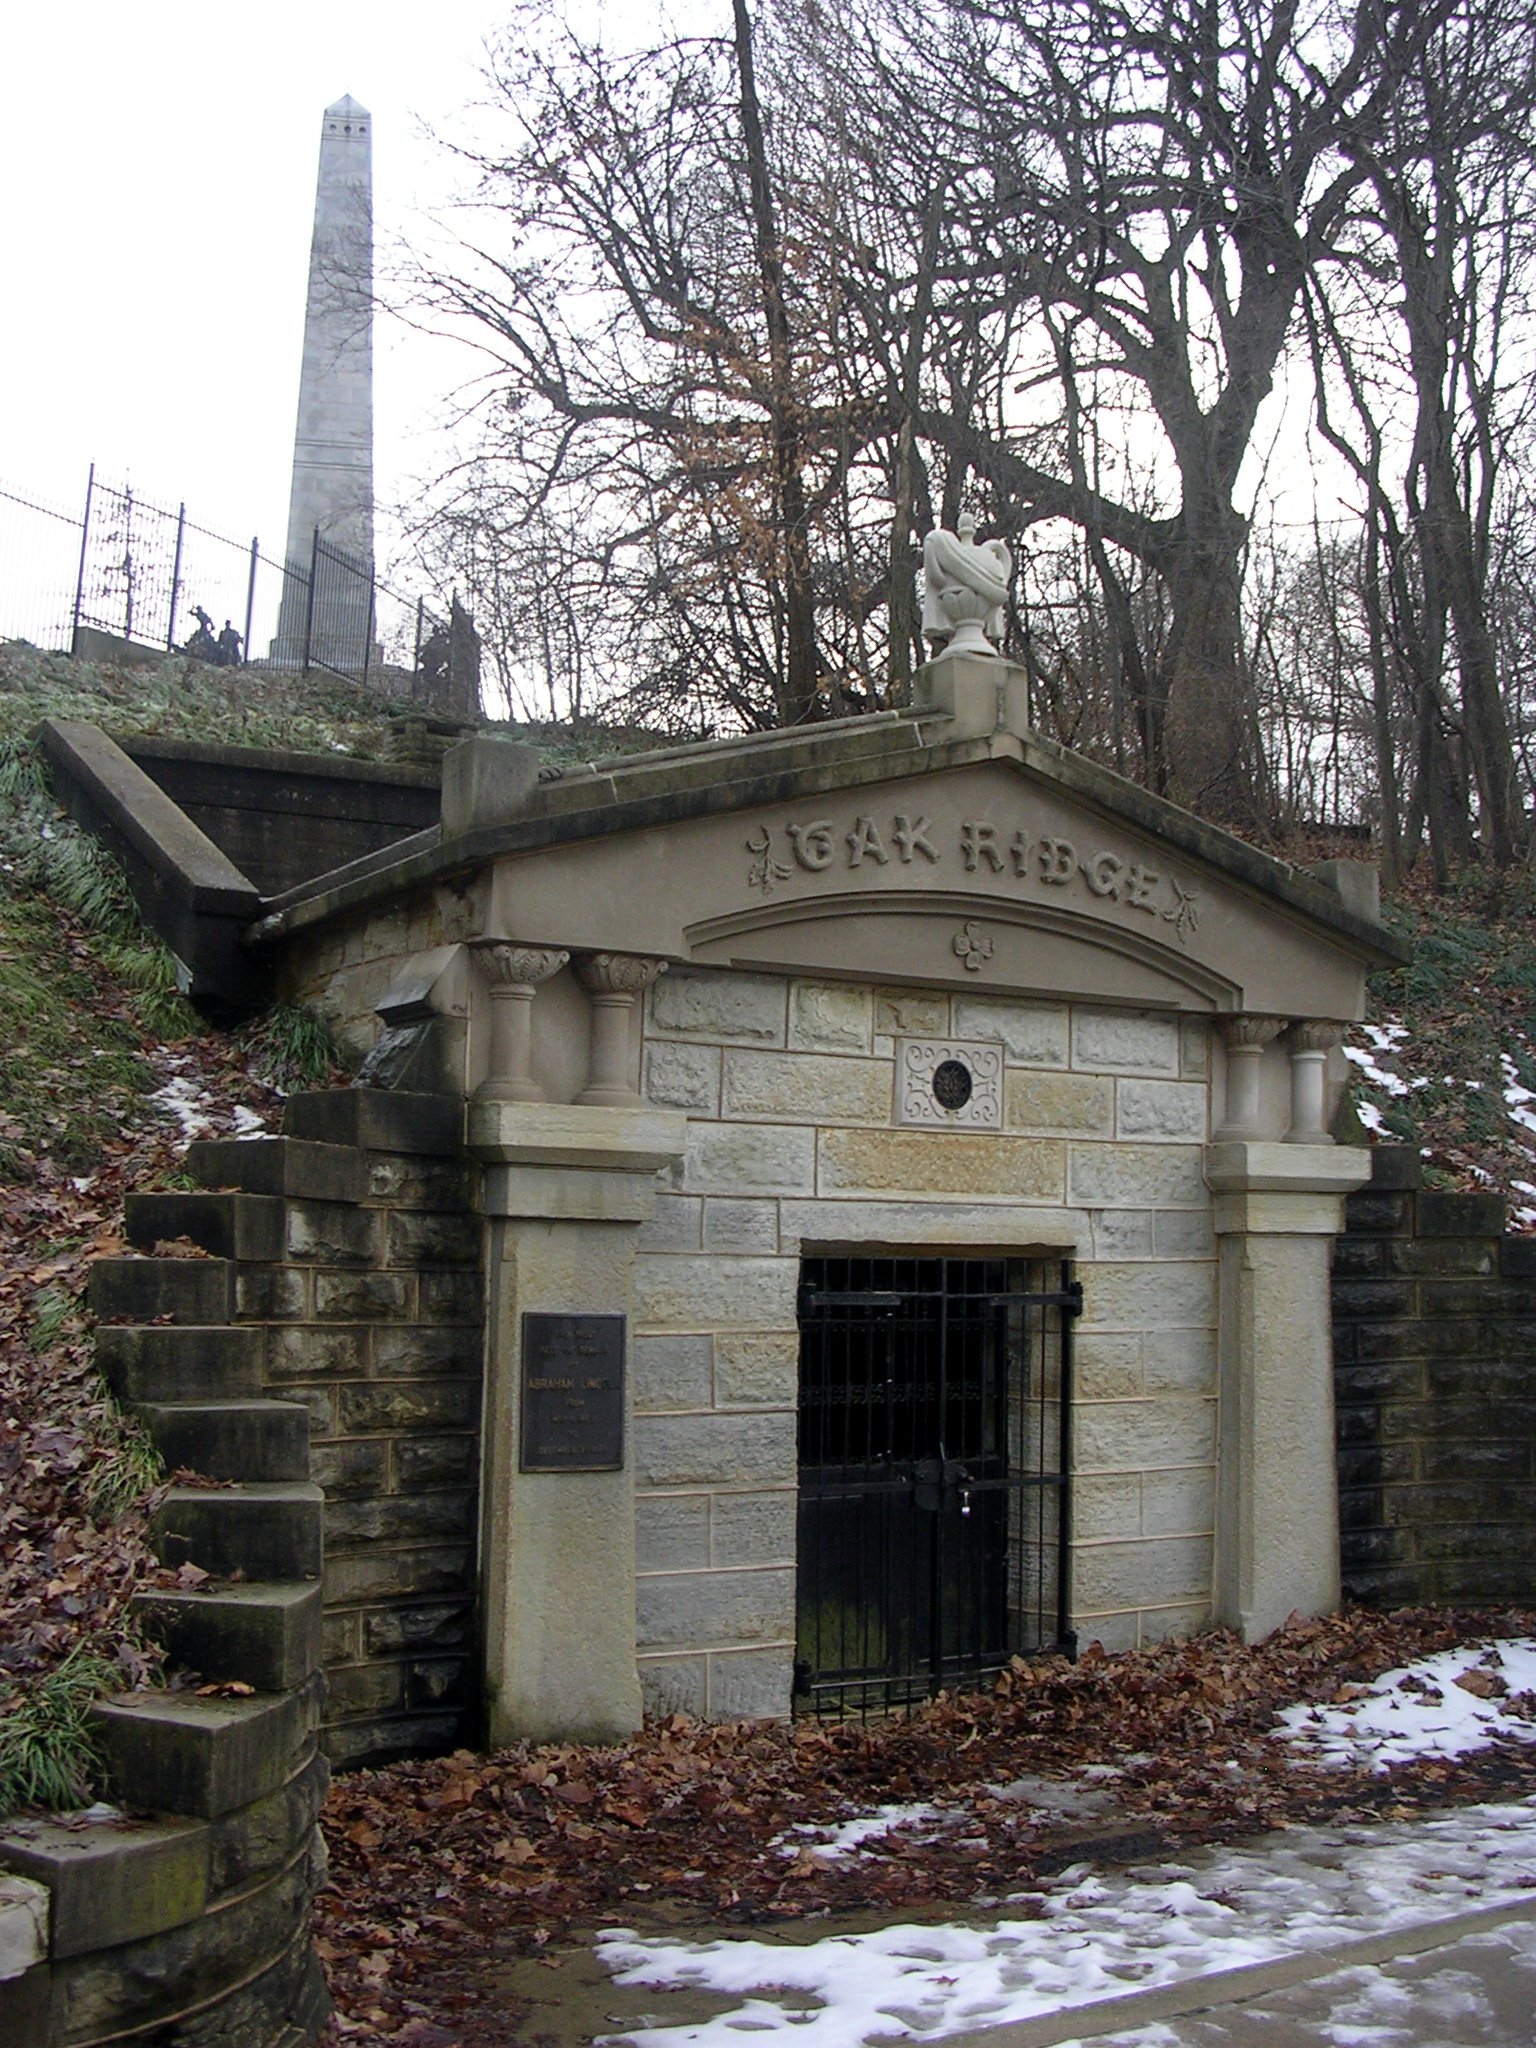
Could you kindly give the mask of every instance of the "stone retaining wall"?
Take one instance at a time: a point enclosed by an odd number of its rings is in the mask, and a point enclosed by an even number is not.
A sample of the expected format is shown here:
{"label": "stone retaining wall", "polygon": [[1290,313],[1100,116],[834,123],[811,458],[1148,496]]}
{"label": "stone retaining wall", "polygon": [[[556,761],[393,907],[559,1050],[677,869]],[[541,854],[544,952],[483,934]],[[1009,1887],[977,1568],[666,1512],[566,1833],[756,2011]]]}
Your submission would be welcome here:
{"label": "stone retaining wall", "polygon": [[1345,1593],[1380,1605],[1410,1601],[1479,1602],[1529,1598],[1536,1558],[1536,1239],[1507,1237],[1499,1198],[1425,1190],[1417,1157],[1406,1147],[1376,1147],[1372,1185],[1347,1200],[1345,1233],[1336,1244],[1333,1292],[1343,1577]]}

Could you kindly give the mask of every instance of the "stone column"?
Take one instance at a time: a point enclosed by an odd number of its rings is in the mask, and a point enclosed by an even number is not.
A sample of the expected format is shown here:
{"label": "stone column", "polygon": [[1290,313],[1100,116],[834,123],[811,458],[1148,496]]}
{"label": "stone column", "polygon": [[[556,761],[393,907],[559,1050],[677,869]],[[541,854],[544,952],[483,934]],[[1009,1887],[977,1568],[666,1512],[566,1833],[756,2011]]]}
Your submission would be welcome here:
{"label": "stone column", "polygon": [[637,998],[667,969],[665,960],[605,952],[580,955],[575,968],[576,978],[592,1000],[592,1029],[588,1085],[577,1099],[584,1106],[637,1107],[642,1100],[630,1081],[630,1019]]}
{"label": "stone column", "polygon": [[1331,1612],[1340,1602],[1340,1576],[1330,1288],[1332,1243],[1342,1224],[1343,1197],[1371,1177],[1367,1149],[1260,1141],[1212,1143],[1205,1156],[1219,1250],[1219,1345],[1220,1437],[1216,1557],[1216,1618],[1251,1642],[1265,1637],[1295,1611],[1307,1615]]}
{"label": "stone column", "polygon": [[543,1093],[531,1071],[532,1039],[531,1006],[538,986],[553,977],[569,960],[569,952],[494,939],[472,941],[473,954],[490,984],[491,1012],[488,1075],[476,1092],[477,1098],[493,1101],[542,1101]]}
{"label": "stone column", "polygon": [[[488,1736],[492,1748],[521,1738],[613,1741],[631,1734],[642,1722],[636,1651],[634,1507],[627,1339],[631,1275],[639,1228],[654,1211],[657,1171],[682,1156],[687,1119],[674,1112],[482,1099],[470,1103],[469,1148],[486,1165],[484,1203],[487,1220],[487,1350],[482,1462],[481,1574]],[[547,1470],[549,1443],[525,1433],[527,1316],[602,1317],[609,1335],[621,1317],[621,1434],[594,1440],[590,1469],[583,1461],[584,1428],[579,1415],[556,1446],[563,1466]],[[532,1391],[535,1404],[568,1381],[557,1376]]]}
{"label": "stone column", "polygon": [[1293,1024],[1286,1036],[1291,1068],[1291,1112],[1287,1143],[1324,1146],[1334,1142],[1326,1122],[1326,1069],[1328,1053],[1341,1041],[1342,1027],[1332,1023],[1303,1021]]}
{"label": "stone column", "polygon": [[1259,1139],[1263,1136],[1262,1123],[1260,1075],[1264,1049],[1286,1028],[1284,1018],[1258,1015],[1220,1017],[1217,1023],[1226,1047],[1227,1068],[1223,1120],[1214,1135],[1216,1141]]}

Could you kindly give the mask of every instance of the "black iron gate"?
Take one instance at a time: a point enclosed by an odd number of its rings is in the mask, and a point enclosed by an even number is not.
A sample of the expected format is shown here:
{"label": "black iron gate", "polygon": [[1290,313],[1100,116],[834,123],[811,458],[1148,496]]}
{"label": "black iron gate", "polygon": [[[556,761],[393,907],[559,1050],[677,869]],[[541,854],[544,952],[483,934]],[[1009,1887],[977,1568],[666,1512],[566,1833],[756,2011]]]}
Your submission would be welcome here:
{"label": "black iron gate", "polygon": [[947,1687],[983,1682],[1016,1655],[1051,1646],[1069,1647],[1067,1567],[1072,1325],[1081,1305],[1081,1286],[1039,1265],[1002,1258],[825,1256],[803,1261],[799,1299],[800,1381],[796,1695],[802,1710],[839,1715],[899,1705]]}

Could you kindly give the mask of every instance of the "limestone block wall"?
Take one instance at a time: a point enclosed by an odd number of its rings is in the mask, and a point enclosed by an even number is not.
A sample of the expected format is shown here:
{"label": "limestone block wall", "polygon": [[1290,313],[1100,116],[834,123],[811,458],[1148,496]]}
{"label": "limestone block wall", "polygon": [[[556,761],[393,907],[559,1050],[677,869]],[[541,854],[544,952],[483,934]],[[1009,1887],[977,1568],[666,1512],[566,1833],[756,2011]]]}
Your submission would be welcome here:
{"label": "limestone block wall", "polygon": [[[633,1337],[639,1648],[647,1704],[716,1716],[787,1711],[794,1647],[798,1264],[804,1250],[865,1247],[1031,1252],[1076,1260],[1086,1308],[1078,1329],[1073,1610],[1080,1636],[1118,1648],[1210,1621],[1216,1426],[1214,1241],[1201,1152],[1210,1123],[1207,1026],[1169,1014],[676,968],[650,990],[644,1028],[641,1089],[648,1102],[688,1112],[688,1149],[643,1233],[635,1272]],[[997,1042],[1004,1048],[1003,1128],[995,1133],[897,1128],[893,1114],[897,1039],[928,1036]]]}
{"label": "limestone block wall", "polygon": [[1495,1197],[1424,1190],[1419,1161],[1409,1147],[1375,1148],[1372,1184],[1347,1201],[1345,1233],[1335,1246],[1333,1301],[1343,1582],[1346,1593],[1377,1604],[1412,1601],[1479,1602],[1529,1598],[1536,1549],[1536,1240],[1505,1236],[1502,1203]]}
{"label": "limestone block wall", "polygon": [[312,1008],[322,1014],[345,1042],[364,1055],[372,1050],[383,1028],[377,1009],[407,960],[455,943],[479,929],[469,892],[442,884],[391,900],[388,904],[330,920],[319,930],[298,933],[284,944],[280,970],[280,996]]}

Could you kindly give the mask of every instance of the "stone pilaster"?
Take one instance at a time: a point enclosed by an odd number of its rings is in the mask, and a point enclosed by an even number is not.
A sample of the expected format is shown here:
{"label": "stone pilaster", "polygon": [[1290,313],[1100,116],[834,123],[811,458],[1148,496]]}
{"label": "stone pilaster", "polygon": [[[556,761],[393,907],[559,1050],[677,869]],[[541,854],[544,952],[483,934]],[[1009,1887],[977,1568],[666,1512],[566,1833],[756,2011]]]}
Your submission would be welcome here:
{"label": "stone pilaster", "polygon": [[1326,1069],[1329,1052],[1341,1041],[1343,1027],[1331,1022],[1300,1021],[1292,1025],[1285,1038],[1291,1069],[1291,1111],[1287,1142],[1299,1145],[1327,1145],[1333,1143],[1326,1116]]}
{"label": "stone pilaster", "polygon": [[571,956],[560,949],[523,945],[499,939],[484,939],[473,942],[473,955],[490,984],[491,1020],[488,1076],[475,1093],[480,1100],[515,1102],[543,1100],[543,1092],[532,1073],[532,1003],[538,987],[558,972]]}
{"label": "stone pilaster", "polygon": [[576,977],[592,1002],[592,1029],[588,1084],[577,1100],[584,1105],[629,1108],[640,1106],[641,1098],[631,1081],[631,1018],[637,1000],[666,969],[666,961],[621,953],[599,952],[580,955],[575,968]]}
{"label": "stone pilaster", "polygon": [[[686,1118],[666,1111],[481,1099],[469,1106],[469,1148],[486,1166],[484,1203],[488,1226],[488,1286],[482,1568],[486,1708],[491,1747],[522,1738],[615,1740],[640,1726],[641,1700],[636,1661],[635,1528],[627,1335],[632,1271],[640,1226],[654,1213],[657,1171],[683,1155]],[[623,1430],[619,1464],[602,1469],[530,1470],[523,1427],[525,1317],[531,1315],[624,1317]]]}
{"label": "stone pilaster", "polygon": [[1275,1040],[1285,1028],[1285,1019],[1275,1016],[1241,1015],[1220,1018],[1217,1025],[1225,1044],[1227,1061],[1224,1112],[1221,1124],[1214,1135],[1218,1142],[1255,1140],[1263,1137],[1260,1086],[1260,1072],[1265,1048]]}
{"label": "stone pilaster", "polygon": [[1332,1612],[1341,1596],[1334,1424],[1330,1276],[1332,1241],[1341,1225],[1343,1198],[1370,1178],[1370,1156],[1364,1149],[1284,1142],[1217,1142],[1206,1152],[1206,1178],[1215,1195],[1214,1220],[1219,1252],[1219,1381],[1220,1435],[1216,1562],[1216,1618],[1250,1642],[1263,1638],[1294,1613]]}

